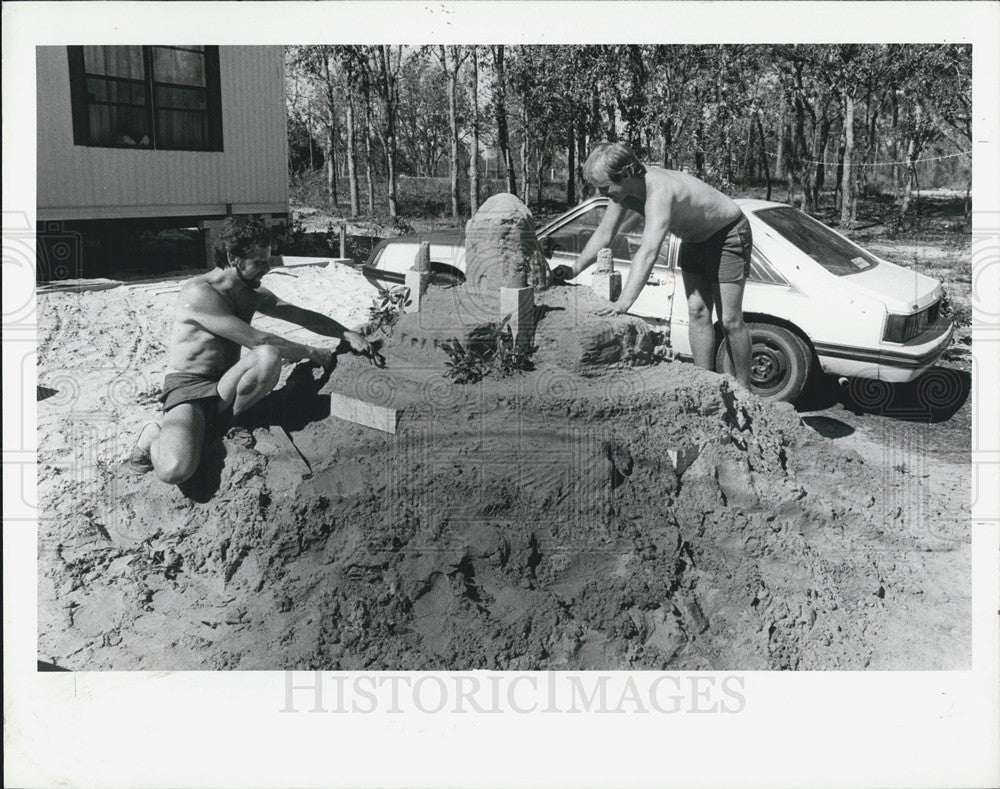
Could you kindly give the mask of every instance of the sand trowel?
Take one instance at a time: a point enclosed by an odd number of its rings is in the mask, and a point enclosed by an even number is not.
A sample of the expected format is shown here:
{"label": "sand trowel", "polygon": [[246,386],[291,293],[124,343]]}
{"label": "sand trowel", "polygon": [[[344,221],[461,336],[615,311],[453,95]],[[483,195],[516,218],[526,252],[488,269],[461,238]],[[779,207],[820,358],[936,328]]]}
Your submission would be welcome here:
{"label": "sand trowel", "polygon": [[[314,366],[309,362],[301,362],[292,371],[286,381],[282,391],[282,408],[285,414],[296,413],[301,410],[305,400],[314,396],[318,390],[328,379],[332,368],[323,370],[321,377],[317,380],[314,375]],[[274,434],[287,453],[298,460],[304,468],[302,475],[303,480],[310,479],[313,475],[312,465],[295,444],[287,427],[282,424],[276,424]]]}
{"label": "sand trowel", "polygon": [[301,478],[303,480],[310,479],[313,475],[313,471],[310,463],[297,447],[292,439],[290,434],[284,426],[278,425],[274,433],[275,436],[286,452],[300,461],[304,468]]}

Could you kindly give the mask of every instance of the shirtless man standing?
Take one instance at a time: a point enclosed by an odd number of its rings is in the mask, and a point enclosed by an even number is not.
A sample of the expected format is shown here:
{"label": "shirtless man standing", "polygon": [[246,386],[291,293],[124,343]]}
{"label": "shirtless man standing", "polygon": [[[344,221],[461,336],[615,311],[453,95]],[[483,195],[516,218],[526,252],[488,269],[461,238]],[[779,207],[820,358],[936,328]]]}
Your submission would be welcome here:
{"label": "shirtless man standing", "polygon": [[552,270],[556,279],[571,280],[595,262],[600,249],[610,245],[628,209],[645,216],[643,236],[621,294],[607,311],[627,312],[648,280],[662,243],[670,232],[681,239],[680,260],[689,313],[689,337],[695,364],[709,370],[715,370],[715,335],[712,320],[712,305],[716,305],[735,377],[743,387],[749,388],[752,348],[750,336],[743,319],[742,306],[743,291],[749,270],[752,241],[750,225],[736,202],[693,176],[659,167],[643,165],[629,148],[619,143],[599,143],[584,164],[584,177],[612,201],[574,266],[561,265]]}
{"label": "shirtless man standing", "polygon": [[[254,328],[249,322],[256,311],[346,342],[354,353],[374,356],[369,341],[325,315],[285,303],[260,284],[270,265],[270,231],[261,219],[243,216],[226,219],[222,234],[229,265],[195,277],[181,287],[170,346],[168,368],[161,397],[164,415],[161,425],[152,422],[144,426],[129,462],[139,470],[154,469],[163,483],[180,484],[192,477],[200,462],[204,435],[224,432],[232,418],[248,409],[273,389],[279,380],[282,361],[306,360],[326,369],[333,363],[333,350],[304,345]],[[250,350],[241,359],[241,346]]]}

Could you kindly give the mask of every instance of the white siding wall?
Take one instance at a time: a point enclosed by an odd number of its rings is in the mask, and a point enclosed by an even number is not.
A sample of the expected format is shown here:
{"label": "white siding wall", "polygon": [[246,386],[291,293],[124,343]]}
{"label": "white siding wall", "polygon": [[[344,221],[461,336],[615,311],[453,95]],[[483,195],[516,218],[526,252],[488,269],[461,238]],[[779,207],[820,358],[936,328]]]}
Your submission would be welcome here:
{"label": "white siding wall", "polygon": [[235,213],[288,211],[287,140],[282,47],[250,46],[224,46],[220,48],[223,152],[155,151],[74,146],[68,59],[65,47],[38,47],[37,52],[38,121],[37,214],[38,220],[223,215],[229,202]]}

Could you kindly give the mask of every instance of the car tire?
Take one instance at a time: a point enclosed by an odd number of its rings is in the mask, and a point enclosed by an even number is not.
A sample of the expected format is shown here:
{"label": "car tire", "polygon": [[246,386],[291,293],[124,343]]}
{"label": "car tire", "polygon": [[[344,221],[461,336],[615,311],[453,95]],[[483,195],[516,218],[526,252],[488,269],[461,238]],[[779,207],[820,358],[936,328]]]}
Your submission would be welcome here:
{"label": "car tire", "polygon": [[[753,346],[751,374],[751,390],[761,397],[793,403],[800,395],[805,387],[812,364],[812,354],[808,345],[801,337],[782,327],[763,323],[747,323]],[[716,369],[721,372],[731,372],[727,343],[724,339],[719,345],[716,356]]]}
{"label": "car tire", "polygon": [[454,287],[462,285],[465,281],[465,277],[463,273],[454,267],[432,263],[432,270],[430,280],[430,284],[440,287]]}

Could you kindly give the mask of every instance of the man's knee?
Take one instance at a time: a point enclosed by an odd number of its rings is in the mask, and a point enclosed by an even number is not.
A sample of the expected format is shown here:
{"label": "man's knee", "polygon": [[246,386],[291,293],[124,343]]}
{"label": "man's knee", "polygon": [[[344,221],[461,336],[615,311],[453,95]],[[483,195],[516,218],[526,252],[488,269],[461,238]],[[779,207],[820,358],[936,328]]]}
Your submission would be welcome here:
{"label": "man's knee", "polygon": [[722,316],[721,324],[723,331],[726,335],[729,335],[741,332],[745,329],[746,325],[743,317],[740,312],[739,314],[729,315]]}
{"label": "man's knee", "polygon": [[262,371],[267,372],[271,372],[275,370],[280,370],[282,359],[279,351],[275,346],[269,345],[257,346],[252,352],[255,360],[255,366]]}
{"label": "man's knee", "polygon": [[688,304],[689,321],[693,324],[701,324],[703,325],[711,323],[711,309],[700,299],[689,299]]}
{"label": "man's knee", "polygon": [[199,458],[192,455],[184,455],[161,451],[156,458],[155,470],[162,483],[178,485],[186,481],[197,471]]}
{"label": "man's knee", "polygon": [[256,348],[252,352],[255,358],[254,367],[258,380],[270,382],[272,387],[276,384],[280,376],[282,364],[282,358],[277,348],[269,345],[264,345]]}

